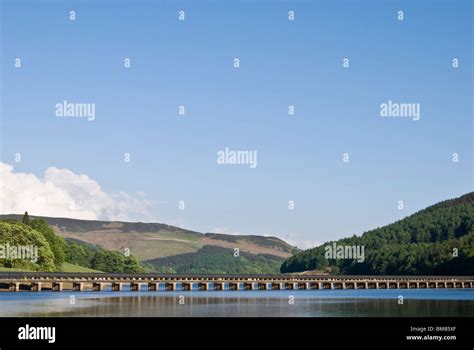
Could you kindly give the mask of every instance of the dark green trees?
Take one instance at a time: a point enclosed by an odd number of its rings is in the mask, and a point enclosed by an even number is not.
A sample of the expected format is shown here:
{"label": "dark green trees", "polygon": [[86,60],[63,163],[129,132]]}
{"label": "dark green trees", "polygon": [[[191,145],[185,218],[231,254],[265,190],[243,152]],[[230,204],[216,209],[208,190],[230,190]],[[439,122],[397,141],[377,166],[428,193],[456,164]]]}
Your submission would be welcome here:
{"label": "dark green trees", "polygon": [[[143,267],[134,256],[125,256],[122,252],[108,251],[96,246],[74,242],[68,242],[57,235],[54,230],[44,219],[40,218],[30,219],[26,211],[21,223],[16,221],[0,221],[0,267],[23,268],[21,269],[44,271],[62,271],[64,261],[77,265],[90,268],[104,272],[140,272],[145,271]],[[33,261],[22,259],[12,259],[2,258],[6,246],[33,245],[38,248],[38,261]]]}
{"label": "dark green trees", "polygon": [[[54,256],[54,263],[57,270],[60,270],[65,259],[65,255],[64,251],[66,243],[62,238],[56,235],[52,227],[43,219],[37,219],[29,220],[28,218],[27,225],[39,232],[43,234],[49,245]],[[27,212],[25,212],[25,216],[27,216]]]}
{"label": "dark green trees", "polygon": [[22,219],[22,223],[27,224],[29,223],[29,215],[27,211],[26,210]]}
{"label": "dark green trees", "polygon": [[[54,256],[47,241],[42,234],[27,225],[17,222],[0,222],[0,266],[19,269],[45,271],[55,271]],[[32,247],[37,251],[28,258],[18,258],[20,255],[13,256],[11,249],[20,249],[20,247]]]}
{"label": "dark green trees", "polygon": [[296,272],[308,270],[321,270],[327,267],[331,267],[333,272],[339,271],[344,274],[413,275],[472,275],[474,268],[474,191],[456,199],[445,201],[429,207],[395,223],[366,232],[361,236],[355,236],[336,241],[337,245],[360,245],[365,247],[365,261],[361,263],[346,259],[326,259],[324,255],[326,245],[333,242],[329,242],[318,247],[301,252],[286,260],[282,265],[281,272]]}

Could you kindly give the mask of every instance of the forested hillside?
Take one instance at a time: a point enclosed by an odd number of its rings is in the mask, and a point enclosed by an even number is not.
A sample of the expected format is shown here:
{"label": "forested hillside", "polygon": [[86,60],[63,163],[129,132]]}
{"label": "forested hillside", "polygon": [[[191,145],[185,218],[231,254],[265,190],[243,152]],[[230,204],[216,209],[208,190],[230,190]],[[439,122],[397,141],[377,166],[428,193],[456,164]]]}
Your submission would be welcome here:
{"label": "forested hillside", "polygon": [[273,274],[279,272],[279,268],[283,260],[282,258],[276,256],[262,255],[256,255],[240,251],[237,257],[234,250],[215,246],[205,246],[195,253],[187,253],[164,258],[155,259],[144,262],[149,265],[151,269],[162,273],[203,274]]}
{"label": "forested hillside", "polygon": [[353,259],[326,259],[325,254],[325,247],[334,243],[328,242],[318,247],[301,252],[289,258],[282,264],[281,272],[298,272],[312,270],[321,270],[329,268],[334,273],[352,274],[411,275],[474,275],[474,191],[461,197],[436,204],[392,224],[363,233],[362,236],[355,236],[335,241],[338,246],[363,246],[365,251],[365,258],[363,262],[358,262]]}

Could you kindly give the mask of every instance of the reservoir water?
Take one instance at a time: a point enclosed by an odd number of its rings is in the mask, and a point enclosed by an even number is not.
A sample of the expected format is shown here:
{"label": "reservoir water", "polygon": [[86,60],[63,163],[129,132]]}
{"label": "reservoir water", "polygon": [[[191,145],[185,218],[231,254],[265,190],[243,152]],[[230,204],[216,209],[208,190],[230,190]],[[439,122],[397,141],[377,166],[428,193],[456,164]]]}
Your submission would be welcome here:
{"label": "reservoir water", "polygon": [[49,316],[57,316],[66,317],[70,316],[91,317],[103,316],[120,317],[258,317],[379,317],[443,317],[474,316],[474,289],[405,289],[401,290],[328,290],[286,291],[237,291],[149,292],[145,291],[137,292],[52,292],[48,291],[34,292],[0,293],[0,317]]}

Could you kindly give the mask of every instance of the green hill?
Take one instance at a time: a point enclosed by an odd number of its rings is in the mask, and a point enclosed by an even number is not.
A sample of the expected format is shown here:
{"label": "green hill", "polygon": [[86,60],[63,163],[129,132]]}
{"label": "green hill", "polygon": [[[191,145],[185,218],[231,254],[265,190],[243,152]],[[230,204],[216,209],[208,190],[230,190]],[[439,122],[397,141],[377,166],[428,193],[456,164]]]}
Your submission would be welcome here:
{"label": "green hill", "polygon": [[[317,247],[299,253],[287,259],[281,266],[281,272],[286,273],[313,270],[329,270],[333,273],[352,274],[409,275],[474,275],[474,191],[458,198],[440,202],[392,224],[366,232],[361,235],[329,242]],[[326,257],[327,246],[332,246],[334,242],[338,246],[356,246],[364,248],[364,262],[359,262],[354,259],[330,259]]]}
{"label": "green hill", "polygon": [[[40,217],[30,215],[28,221],[28,225],[43,234],[49,243],[55,259],[56,271],[64,270],[64,262],[85,268],[107,272],[136,272],[147,271],[191,273],[216,272],[227,273],[273,273],[278,272],[282,262],[294,252],[295,248],[279,238],[253,235],[230,235],[215,233],[201,233],[159,223],[151,223],[113,222],[93,220],[83,220],[64,218]],[[0,220],[24,220],[23,215],[0,215]],[[239,249],[242,258],[237,260],[233,258],[234,249]],[[133,256],[127,257],[123,254],[127,251]],[[186,263],[190,258],[194,263]]]}
{"label": "green hill", "polygon": [[63,239],[56,234],[53,228],[44,220],[40,218],[31,219],[26,211],[20,222],[10,218],[0,222],[0,268],[5,271],[42,271],[89,272],[98,271],[119,273],[123,272],[144,272],[144,268],[133,255],[115,251],[106,250],[93,244],[70,239]]}
{"label": "green hill", "polygon": [[[252,235],[231,235],[216,233],[202,233],[160,223],[136,223],[130,222],[86,220],[64,218],[40,217],[54,228],[57,235],[66,239],[89,243],[107,250],[124,252],[125,247],[141,261],[173,256],[189,253],[194,253],[206,246],[217,246],[230,249],[238,248],[243,251],[256,255],[274,255],[285,259],[294,253],[295,248],[277,237],[272,237]],[[22,220],[22,215],[8,214],[10,215],[0,215],[0,220]],[[30,215],[32,219],[37,217]]]}
{"label": "green hill", "polygon": [[283,259],[277,256],[265,255],[256,255],[244,252],[239,252],[239,256],[234,256],[234,250],[220,247],[206,245],[195,253],[178,254],[174,256],[149,260],[144,262],[150,269],[161,273],[204,274],[269,274],[278,273],[281,264]]}

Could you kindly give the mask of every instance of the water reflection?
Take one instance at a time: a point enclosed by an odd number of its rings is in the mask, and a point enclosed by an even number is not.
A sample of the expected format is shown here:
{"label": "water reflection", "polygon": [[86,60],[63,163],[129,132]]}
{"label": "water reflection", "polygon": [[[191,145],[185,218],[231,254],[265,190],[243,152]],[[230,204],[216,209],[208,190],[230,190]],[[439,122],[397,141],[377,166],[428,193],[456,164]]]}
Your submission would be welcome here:
{"label": "water reflection", "polygon": [[[348,291],[293,292],[289,291],[273,292],[154,292],[93,293],[89,292],[75,293],[75,304],[69,303],[72,292],[54,293],[0,293],[0,316],[84,316],[171,317],[187,316],[244,317],[256,317],[260,316],[273,317],[326,317],[349,316],[363,317],[424,316],[429,317],[474,316],[474,291],[470,290],[430,291],[426,290]],[[401,293],[404,297],[404,303],[400,305],[397,298]]]}

